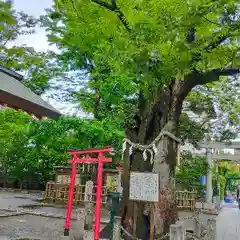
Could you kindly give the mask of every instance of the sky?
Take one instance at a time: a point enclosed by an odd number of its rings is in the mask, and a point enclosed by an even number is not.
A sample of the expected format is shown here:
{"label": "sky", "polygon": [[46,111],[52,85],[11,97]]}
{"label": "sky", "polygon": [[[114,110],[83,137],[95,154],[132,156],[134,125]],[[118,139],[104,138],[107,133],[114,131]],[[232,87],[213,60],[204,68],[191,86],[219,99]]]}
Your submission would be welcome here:
{"label": "sky", "polygon": [[[39,16],[44,14],[45,13],[44,9],[49,8],[52,6],[52,0],[13,0],[13,4],[16,11],[22,11],[26,13],[35,17],[39,17]],[[50,49],[50,47],[48,44],[46,34],[44,29],[39,27],[36,28],[36,33],[31,35],[25,36],[20,36],[20,38],[15,42],[18,44],[25,44],[31,47],[33,47],[38,51],[46,51]]]}
{"label": "sky", "polygon": [[[18,12],[22,11],[27,14],[36,17],[38,17],[44,14],[46,8],[51,8],[53,1],[51,0],[12,0],[13,2],[14,9]],[[58,50],[53,46],[49,46],[47,40],[45,29],[38,27],[35,28],[36,33],[29,35],[24,36],[20,36],[13,44],[19,45],[24,44],[25,44],[30,47],[34,47],[36,51]],[[74,106],[74,105],[68,102],[69,103],[61,103],[57,101],[50,97],[51,93],[48,92],[42,96],[43,99],[48,102],[57,109],[63,113],[70,115],[77,115],[84,116],[85,114]]]}

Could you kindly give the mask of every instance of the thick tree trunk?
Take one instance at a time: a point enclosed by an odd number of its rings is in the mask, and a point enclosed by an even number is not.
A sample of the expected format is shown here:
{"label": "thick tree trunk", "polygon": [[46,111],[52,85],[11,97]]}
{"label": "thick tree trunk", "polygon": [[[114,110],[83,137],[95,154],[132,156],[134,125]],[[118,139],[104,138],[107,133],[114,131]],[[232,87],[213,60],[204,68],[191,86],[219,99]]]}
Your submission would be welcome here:
{"label": "thick tree trunk", "polygon": [[[134,222],[136,217],[136,222],[137,238],[145,240],[149,240],[149,227],[154,234],[155,235],[163,235],[168,232],[170,224],[174,223],[177,219],[177,208],[175,202],[175,194],[173,181],[172,181],[175,176],[175,170],[178,144],[175,141],[167,136],[164,136],[156,145],[158,151],[155,155],[153,164],[148,161],[143,161],[142,152],[137,150],[130,157],[127,149],[124,154],[123,193],[123,199],[121,207],[122,223],[126,230],[133,234]],[[178,128],[178,124],[182,108],[182,104],[185,94],[178,94],[181,89],[178,84],[174,84],[169,91],[165,91],[159,95],[159,100],[153,107],[149,107],[149,104],[145,104],[144,112],[141,117],[141,123],[139,126],[137,134],[132,134],[127,131],[126,137],[130,139],[133,143],[147,144],[151,143],[161,131],[164,127],[164,130],[169,132],[176,136]],[[129,195],[129,183],[130,171],[151,172],[159,173],[160,179],[159,202],[150,204],[142,203],[137,203],[135,207],[134,203],[128,199]],[[133,210],[137,208],[137,217],[135,211]],[[124,239],[128,239],[126,235]]]}
{"label": "thick tree trunk", "polygon": [[[174,183],[176,162],[177,152],[177,143],[173,140],[168,137],[164,137],[158,144],[157,148],[158,152],[155,157],[153,167],[153,172],[159,173],[160,177],[160,191],[159,202],[155,204],[153,208],[154,216],[155,235],[163,235],[169,231],[170,224],[175,223],[177,219],[177,208],[175,198],[175,194]],[[176,135],[173,126],[169,126],[169,131]]]}

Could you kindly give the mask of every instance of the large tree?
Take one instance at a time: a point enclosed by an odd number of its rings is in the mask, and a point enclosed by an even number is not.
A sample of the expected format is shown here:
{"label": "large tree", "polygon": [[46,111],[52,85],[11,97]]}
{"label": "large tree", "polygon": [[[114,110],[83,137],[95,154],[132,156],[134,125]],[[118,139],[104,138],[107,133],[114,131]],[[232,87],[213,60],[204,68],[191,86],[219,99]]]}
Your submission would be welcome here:
{"label": "large tree", "polygon": [[[179,136],[179,123],[183,107],[184,99],[188,107],[195,101],[195,108],[209,111],[213,107],[219,115],[219,108],[228,113],[226,119],[237,119],[234,109],[239,108],[239,97],[228,94],[233,99],[233,104],[229,105],[225,98],[224,104],[217,97],[210,97],[213,92],[222,99],[231,86],[239,81],[233,77],[240,73],[239,50],[240,23],[239,18],[239,4],[232,0],[197,0],[193,1],[169,0],[158,1],[150,0],[110,0],[55,0],[53,8],[48,10],[46,16],[42,18],[42,22],[49,32],[49,41],[57,45],[62,52],[60,58],[66,69],[77,71],[84,68],[90,71],[90,80],[84,92],[76,93],[79,99],[85,99],[80,103],[84,109],[92,112],[98,118],[104,117],[104,112],[121,119],[124,126],[126,136],[131,142],[146,145],[151,143],[162,131],[169,132],[171,136]],[[160,174],[160,202],[152,206],[155,211],[155,234],[162,234],[168,230],[168,226],[176,220],[176,209],[174,205],[174,192],[171,180],[175,174],[177,147],[176,141],[167,135],[157,140],[153,163],[143,160],[141,149],[136,148],[130,162],[127,150],[125,154],[123,210],[122,216],[125,226],[131,229],[132,225],[132,202],[128,200],[129,171],[152,171]],[[138,204],[139,213],[137,219],[138,224],[142,224],[144,204]],[[144,227],[138,227],[138,235],[143,237]],[[223,87],[215,82],[221,82]],[[218,105],[214,104],[217,100]]]}

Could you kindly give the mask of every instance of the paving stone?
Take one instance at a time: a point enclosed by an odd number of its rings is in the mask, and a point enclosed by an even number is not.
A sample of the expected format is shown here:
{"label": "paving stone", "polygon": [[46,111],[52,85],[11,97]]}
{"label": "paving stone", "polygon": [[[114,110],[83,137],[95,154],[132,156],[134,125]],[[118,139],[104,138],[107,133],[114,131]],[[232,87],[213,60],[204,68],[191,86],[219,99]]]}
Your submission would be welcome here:
{"label": "paving stone", "polygon": [[217,218],[217,240],[240,240],[240,210],[237,208],[230,208],[224,207],[226,208],[223,208]]}

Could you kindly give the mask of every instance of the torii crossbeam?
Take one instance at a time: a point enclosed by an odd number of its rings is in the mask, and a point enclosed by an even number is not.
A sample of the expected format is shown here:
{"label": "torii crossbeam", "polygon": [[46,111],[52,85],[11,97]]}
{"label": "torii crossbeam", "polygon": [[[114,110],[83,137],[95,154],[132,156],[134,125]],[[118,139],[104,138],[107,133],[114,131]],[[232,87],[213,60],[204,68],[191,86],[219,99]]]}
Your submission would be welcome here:
{"label": "torii crossbeam", "polygon": [[[99,240],[100,234],[100,217],[101,213],[102,193],[102,178],[103,166],[104,162],[112,162],[112,158],[105,158],[104,153],[108,152],[109,153],[113,152],[111,147],[105,147],[107,148],[99,149],[77,150],[69,151],[68,154],[73,155],[73,159],[67,162],[72,163],[72,169],[70,186],[68,198],[68,205],[65,224],[64,235],[65,236],[69,236],[70,222],[72,210],[72,206],[74,194],[75,181],[76,177],[77,164],[82,163],[98,163],[97,185],[96,200],[95,215],[94,236],[94,240]],[[98,156],[96,157],[91,157],[90,154],[94,154],[93,153]]]}

